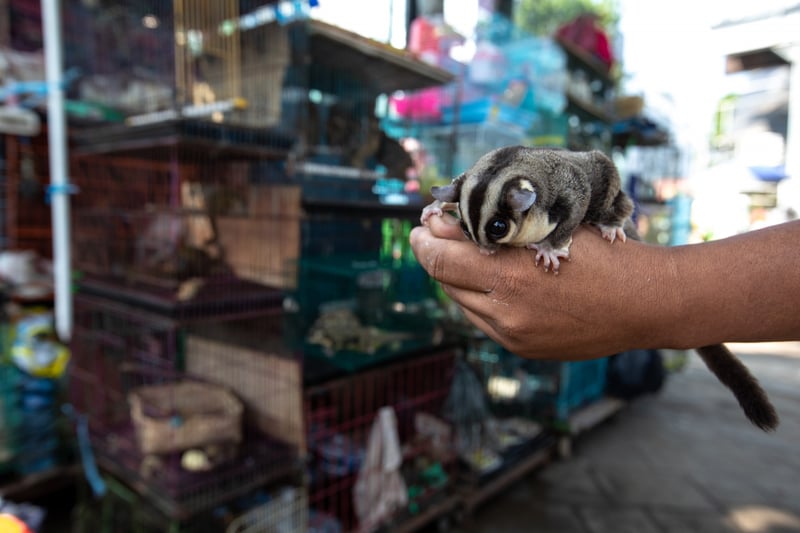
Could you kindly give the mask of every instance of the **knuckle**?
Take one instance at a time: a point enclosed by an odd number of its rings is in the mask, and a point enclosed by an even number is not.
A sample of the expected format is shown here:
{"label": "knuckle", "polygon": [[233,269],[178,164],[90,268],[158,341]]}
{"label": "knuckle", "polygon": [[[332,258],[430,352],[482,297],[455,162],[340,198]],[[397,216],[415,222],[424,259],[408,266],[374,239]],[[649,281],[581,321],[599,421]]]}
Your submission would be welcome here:
{"label": "knuckle", "polygon": [[446,280],[447,271],[446,262],[441,251],[434,251],[427,259],[428,262],[427,269],[430,275],[437,280],[442,281]]}

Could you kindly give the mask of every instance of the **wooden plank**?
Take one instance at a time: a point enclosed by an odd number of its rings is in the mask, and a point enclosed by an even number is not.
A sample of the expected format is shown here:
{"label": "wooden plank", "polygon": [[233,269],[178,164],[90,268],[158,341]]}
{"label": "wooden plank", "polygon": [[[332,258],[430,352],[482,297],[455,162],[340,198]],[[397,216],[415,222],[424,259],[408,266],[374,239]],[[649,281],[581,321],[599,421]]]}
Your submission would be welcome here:
{"label": "wooden plank", "polygon": [[[439,85],[452,81],[454,77],[450,72],[419,60],[407,52],[317,20],[309,20],[307,26],[311,41],[311,54],[314,62],[339,69],[350,69],[352,74],[366,78],[362,81],[370,89],[378,93],[388,93],[400,90],[410,90]],[[356,65],[361,67],[356,73],[353,69]]]}
{"label": "wooden plank", "polygon": [[454,512],[457,508],[461,500],[456,496],[450,496],[442,501],[428,507],[421,513],[398,524],[392,524],[391,531],[394,533],[409,533],[422,530],[426,526],[435,520]]}
{"label": "wooden plank", "polygon": [[306,452],[305,431],[303,413],[302,367],[299,361],[225,342],[207,339],[189,334],[186,339],[186,369],[187,373],[230,388],[242,401],[246,408],[245,416],[260,430],[278,440],[294,446],[302,457]]}
{"label": "wooden plank", "polygon": [[569,432],[573,437],[596,426],[609,418],[618,412],[625,404],[625,402],[616,398],[604,397],[599,400],[576,411],[569,416]]}
{"label": "wooden plank", "polygon": [[465,494],[463,498],[468,512],[471,513],[477,507],[487,500],[517,481],[536,468],[543,465],[550,460],[553,454],[553,445],[550,444],[532,453],[530,456],[519,463],[511,467],[505,472],[470,493]]}
{"label": "wooden plank", "polygon": [[21,501],[32,500],[51,493],[65,486],[73,484],[82,470],[80,465],[67,465],[55,467],[41,472],[28,475],[0,486],[0,497]]}
{"label": "wooden plank", "polygon": [[300,220],[301,212],[301,188],[296,186],[252,186],[248,191],[248,217],[220,216],[216,219],[219,243],[225,252],[225,259],[239,277],[273,287],[290,289],[295,287],[294,266],[300,254],[301,234]]}

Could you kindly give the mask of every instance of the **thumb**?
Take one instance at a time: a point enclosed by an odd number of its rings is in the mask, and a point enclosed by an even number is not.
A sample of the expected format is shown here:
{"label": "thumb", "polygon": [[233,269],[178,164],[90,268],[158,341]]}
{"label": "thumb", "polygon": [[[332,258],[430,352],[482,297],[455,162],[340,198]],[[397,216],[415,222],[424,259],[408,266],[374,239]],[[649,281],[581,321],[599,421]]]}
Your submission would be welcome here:
{"label": "thumb", "polygon": [[439,238],[463,241],[467,239],[461,228],[459,219],[447,213],[445,213],[441,216],[433,216],[428,219],[427,224],[432,234]]}

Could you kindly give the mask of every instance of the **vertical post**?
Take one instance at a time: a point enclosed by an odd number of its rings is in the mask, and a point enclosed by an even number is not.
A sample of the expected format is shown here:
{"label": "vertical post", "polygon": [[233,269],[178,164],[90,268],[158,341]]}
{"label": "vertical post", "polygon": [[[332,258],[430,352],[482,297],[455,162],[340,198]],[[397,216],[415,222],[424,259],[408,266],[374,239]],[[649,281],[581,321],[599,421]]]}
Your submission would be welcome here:
{"label": "vertical post", "polygon": [[56,329],[61,341],[66,342],[71,339],[72,323],[71,265],[70,250],[69,183],[67,174],[66,131],[62,79],[62,50],[59,0],[41,0],[47,88],[47,107],[51,198],[55,295],[55,319]]}
{"label": "vertical post", "polygon": [[11,47],[10,26],[10,9],[9,0],[0,0],[0,46]]}
{"label": "vertical post", "polygon": [[778,185],[778,207],[786,210],[791,209],[796,213],[800,213],[800,152],[800,102],[800,42],[791,44],[787,54],[791,61],[790,70],[788,120],[785,155],[785,171],[788,177]]}

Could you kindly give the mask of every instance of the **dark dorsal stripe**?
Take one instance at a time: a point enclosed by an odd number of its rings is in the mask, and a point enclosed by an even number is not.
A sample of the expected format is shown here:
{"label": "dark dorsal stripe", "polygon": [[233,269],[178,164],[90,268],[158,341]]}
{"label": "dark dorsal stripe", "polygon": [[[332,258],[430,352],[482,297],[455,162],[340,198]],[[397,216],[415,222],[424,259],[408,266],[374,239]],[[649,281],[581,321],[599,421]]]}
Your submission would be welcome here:
{"label": "dark dorsal stripe", "polygon": [[481,210],[486,200],[486,191],[490,182],[504,170],[510,166],[518,153],[524,148],[520,146],[511,146],[496,150],[493,156],[479,177],[477,175],[477,182],[470,192],[468,203],[468,213],[466,213],[470,231],[474,238],[478,238],[478,231],[480,231],[482,221],[480,220]]}

